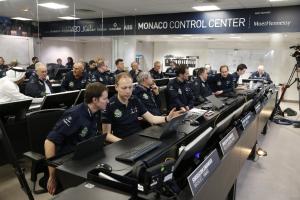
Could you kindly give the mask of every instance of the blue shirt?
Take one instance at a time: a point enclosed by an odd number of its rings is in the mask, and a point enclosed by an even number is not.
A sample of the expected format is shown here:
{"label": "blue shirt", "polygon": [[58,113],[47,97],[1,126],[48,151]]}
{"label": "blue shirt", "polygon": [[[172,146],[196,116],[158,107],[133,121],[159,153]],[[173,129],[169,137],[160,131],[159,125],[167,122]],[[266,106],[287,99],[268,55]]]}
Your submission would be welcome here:
{"label": "blue shirt", "polygon": [[56,150],[57,154],[68,152],[74,149],[75,145],[79,142],[83,141],[98,134],[98,127],[101,121],[100,116],[101,113],[99,112],[93,114],[85,103],[82,103],[67,110],[66,110],[61,118],[50,132],[46,138],[56,144]]}
{"label": "blue shirt", "polygon": [[99,82],[105,85],[114,85],[115,83],[115,79],[114,74],[113,74],[109,72],[102,72],[104,73],[97,71],[95,71],[92,75],[92,81],[90,82]]}
{"label": "blue shirt", "polygon": [[158,72],[153,69],[155,68],[153,68],[149,71],[153,79],[162,79],[163,77],[163,73],[162,72]]}
{"label": "blue shirt", "polygon": [[127,106],[119,101],[117,97],[117,95],[116,95],[111,98],[110,99],[106,109],[102,114],[102,123],[109,124],[111,124],[112,132],[114,135],[120,138],[124,138],[137,132],[141,130],[142,130],[141,124],[140,123],[138,119],[138,117],[140,117],[147,112],[147,110],[137,97],[133,96],[130,98]]}
{"label": "blue shirt", "polygon": [[202,79],[198,77],[192,82],[192,86],[193,94],[195,98],[195,102],[197,102],[197,104],[204,102],[206,97],[211,95],[212,93],[211,89],[208,84],[207,81],[203,81]]}
{"label": "blue shirt", "polygon": [[190,83],[186,81],[181,82],[176,78],[174,79],[169,81],[169,82],[167,86],[168,97],[169,109],[171,109],[175,107],[178,109],[180,109],[180,107],[184,107],[189,106],[187,107],[192,108],[194,104],[194,98],[191,87]]}
{"label": "blue shirt", "polygon": [[160,108],[160,100],[159,95],[155,95],[153,91],[149,88],[147,88],[141,85],[137,85],[134,90],[133,93],[143,104],[145,107],[151,114],[159,116],[161,115]]}
{"label": "blue shirt", "polygon": [[84,73],[83,72],[82,77],[78,78],[80,79],[75,79],[75,78],[72,71],[71,71],[67,73],[64,78],[61,85],[61,90],[63,91],[80,90],[85,88],[88,81],[88,77],[86,73]]}
{"label": "blue shirt", "polygon": [[209,77],[209,81],[210,85],[214,92],[218,91],[223,90],[223,94],[224,93],[234,92],[234,85],[233,76],[230,74],[229,73],[227,77],[220,76],[222,75],[219,73],[212,77]]}

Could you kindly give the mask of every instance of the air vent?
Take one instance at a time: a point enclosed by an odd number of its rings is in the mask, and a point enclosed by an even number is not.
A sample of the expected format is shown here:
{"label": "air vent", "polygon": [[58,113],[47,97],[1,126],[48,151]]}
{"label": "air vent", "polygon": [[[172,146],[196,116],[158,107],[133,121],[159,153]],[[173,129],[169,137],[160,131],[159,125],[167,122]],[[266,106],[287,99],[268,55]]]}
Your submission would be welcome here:
{"label": "air vent", "polygon": [[96,11],[88,9],[76,9],[76,12],[86,14],[91,13],[95,13]]}

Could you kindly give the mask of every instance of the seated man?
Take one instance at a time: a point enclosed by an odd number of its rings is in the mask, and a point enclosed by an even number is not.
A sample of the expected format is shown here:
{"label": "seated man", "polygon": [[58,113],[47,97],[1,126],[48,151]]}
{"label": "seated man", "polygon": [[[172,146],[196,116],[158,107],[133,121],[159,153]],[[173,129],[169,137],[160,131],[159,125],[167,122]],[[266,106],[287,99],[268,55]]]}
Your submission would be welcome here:
{"label": "seated man", "polygon": [[35,70],[36,72],[32,74],[29,81],[26,85],[25,92],[26,95],[37,98],[43,97],[47,95],[47,94],[51,94],[53,92],[52,89],[51,84],[49,80],[47,80],[47,67],[43,64],[39,62],[35,64]]}
{"label": "seated man", "polygon": [[268,83],[272,83],[272,81],[269,74],[268,73],[264,71],[264,67],[263,65],[259,65],[256,72],[253,72],[249,78],[250,79],[262,79],[268,82]]}
{"label": "seated man", "polygon": [[175,77],[176,77],[175,69],[177,64],[173,61],[170,62],[170,67],[166,70],[165,75],[170,78]]}
{"label": "seated man", "polygon": [[206,97],[211,95],[212,93],[212,92],[207,82],[208,76],[208,71],[206,68],[202,67],[198,69],[197,73],[197,78],[193,80],[192,86],[193,94],[195,98],[195,104],[200,104],[204,102]]}
{"label": "seated man", "polygon": [[92,74],[91,78],[91,82],[99,82],[105,85],[113,85],[115,81],[115,79],[114,74],[109,72],[107,65],[102,61],[97,66],[97,67],[96,71]]}
{"label": "seated man", "polygon": [[0,57],[0,78],[4,77],[6,74],[7,69],[8,71],[8,67],[9,66],[5,65],[5,61],[3,57]]}
{"label": "seated man", "polygon": [[153,79],[162,79],[163,77],[163,73],[159,70],[161,70],[161,65],[160,61],[156,61],[155,63],[154,61],[154,67],[149,71]]}
{"label": "seated man", "polygon": [[138,75],[137,79],[138,81],[138,85],[134,88],[133,93],[142,103],[149,112],[153,115],[157,115],[157,116],[161,115],[160,108],[159,88],[156,86],[149,72],[142,72]]}
{"label": "seated man", "polygon": [[236,72],[232,73],[234,83],[235,89],[238,85],[238,81],[241,75],[242,75],[246,72],[247,68],[248,67],[244,64],[239,64],[237,67],[237,68]]}
{"label": "seated man", "polygon": [[178,111],[176,112],[174,108],[167,116],[155,116],[150,113],[147,110],[137,97],[132,95],[133,88],[133,84],[132,77],[128,73],[124,72],[117,75],[116,80],[116,88],[117,94],[111,98],[110,97],[109,103],[106,109],[103,113],[102,118],[102,127],[103,132],[107,134],[106,140],[109,142],[116,142],[120,140],[141,130],[142,128],[138,118],[142,117],[151,124],[161,124],[169,121],[173,118],[179,116],[182,112]]}
{"label": "seated man", "polygon": [[27,67],[26,74],[25,73],[26,79],[29,79],[34,72],[35,68],[35,64],[39,62],[39,58],[35,56],[33,57],[32,58],[32,64]]}
{"label": "seated man", "polygon": [[190,83],[188,82],[189,74],[188,68],[186,64],[182,64],[176,67],[176,78],[172,80],[170,80],[167,86],[168,99],[169,107],[171,108],[176,107],[174,108],[180,109],[184,111],[187,111],[193,107],[194,103],[194,98],[191,87]]}
{"label": "seated man", "polygon": [[97,71],[97,64],[94,60],[90,60],[88,64],[88,66],[85,70],[85,74],[86,72],[89,77],[92,76],[93,73]]}
{"label": "seated man", "polygon": [[67,91],[84,89],[87,83],[88,79],[87,75],[88,74],[84,73],[84,65],[80,62],[76,62],[73,67],[73,71],[67,73],[64,78],[61,85],[61,90],[63,91]]}
{"label": "seated man", "polygon": [[139,69],[139,65],[138,63],[134,61],[134,62],[131,63],[131,68],[133,69],[129,72],[133,79],[133,82],[137,82],[137,76],[138,76],[140,72],[141,72],[143,71]]}
{"label": "seated man", "polygon": [[119,59],[116,60],[115,63],[117,69],[116,70],[114,73],[115,76],[119,74],[120,73],[125,72],[124,60],[119,58]]}
{"label": "seated man", "polygon": [[[74,149],[75,145],[80,142],[88,139],[99,134],[98,126],[101,121],[100,118],[100,111],[105,109],[107,105],[108,101],[108,95],[107,88],[100,83],[92,83],[87,86],[84,98],[84,102],[71,108],[65,112],[60,120],[56,124],[45,140],[45,155],[47,159],[55,156],[60,154],[68,152]],[[57,187],[57,183],[55,173],[55,168],[49,166],[49,176],[47,186],[48,192],[53,195],[56,191]]]}
{"label": "seated man", "polygon": [[229,69],[227,65],[224,65],[220,66],[220,73],[219,73],[214,76],[209,78],[209,83],[215,95],[224,95],[234,93],[234,83],[233,78],[231,74],[229,74]]}

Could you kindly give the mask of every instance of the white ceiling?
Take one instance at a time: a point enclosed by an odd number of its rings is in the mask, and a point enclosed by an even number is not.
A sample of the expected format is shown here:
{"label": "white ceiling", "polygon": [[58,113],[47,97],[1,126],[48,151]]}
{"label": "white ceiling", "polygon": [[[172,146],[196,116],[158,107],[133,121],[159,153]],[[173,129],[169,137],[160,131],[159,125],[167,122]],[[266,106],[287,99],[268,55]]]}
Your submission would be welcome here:
{"label": "white ceiling", "polygon": [[[285,6],[300,5],[300,0],[287,0],[279,2],[269,2],[269,0],[83,0],[63,0],[61,1],[55,0],[8,0],[0,3],[0,16],[15,17],[26,17],[41,21],[54,21],[58,20],[57,17],[71,15],[75,15],[81,18],[90,18],[109,17],[128,16],[154,14],[167,13],[193,12],[192,6],[207,5],[215,4],[223,10],[228,9],[255,8],[260,7],[270,7]],[[37,1],[40,3],[51,2],[55,2],[65,4],[69,6],[67,9],[55,10],[45,8],[36,6]],[[90,9],[96,12],[84,13],[75,12],[73,8],[80,9]],[[29,12],[24,12],[23,9],[29,9]]]}

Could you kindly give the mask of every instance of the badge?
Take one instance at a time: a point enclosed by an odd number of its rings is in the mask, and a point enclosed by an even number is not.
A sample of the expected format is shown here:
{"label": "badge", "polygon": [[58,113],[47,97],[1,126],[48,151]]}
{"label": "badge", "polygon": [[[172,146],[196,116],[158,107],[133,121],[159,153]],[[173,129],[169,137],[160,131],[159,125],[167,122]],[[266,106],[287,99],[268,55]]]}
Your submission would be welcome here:
{"label": "badge", "polygon": [[74,82],[70,81],[72,82],[69,82],[69,87],[74,87]]}
{"label": "badge", "polygon": [[117,108],[114,112],[114,116],[117,118],[123,117],[122,116],[122,111],[121,111],[118,109]]}
{"label": "badge", "polygon": [[80,135],[82,138],[86,136],[88,131],[88,128],[86,127],[84,127],[81,132]]}
{"label": "badge", "polygon": [[226,84],[229,85],[230,83],[230,81],[226,81]]}
{"label": "badge", "polygon": [[69,116],[62,121],[68,126],[70,126],[72,118],[73,117]]}
{"label": "badge", "polygon": [[182,92],[180,88],[178,90],[178,94],[182,95]]}
{"label": "badge", "polygon": [[135,108],[131,108],[131,114],[137,113],[138,111],[137,107],[133,107]]}
{"label": "badge", "polygon": [[147,94],[145,93],[144,92],[143,97],[144,99],[148,100],[149,98]]}
{"label": "badge", "polygon": [[219,86],[223,85],[222,84],[221,81],[218,81],[217,84]]}

